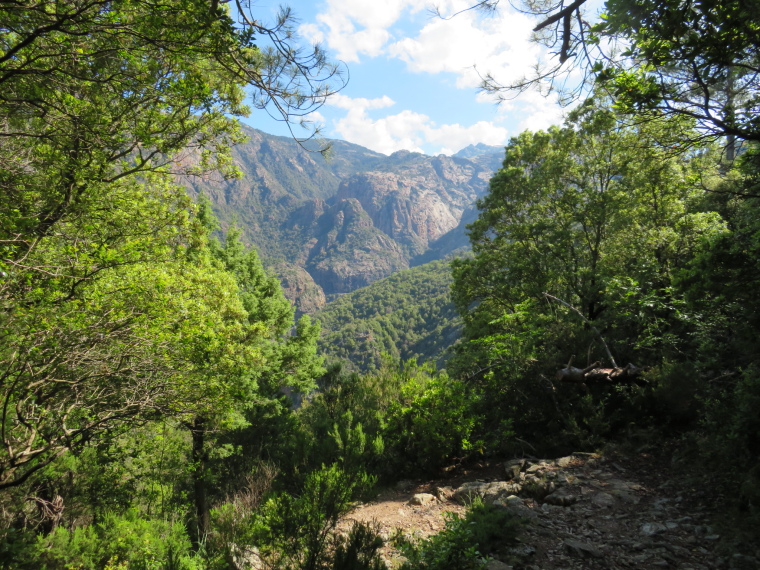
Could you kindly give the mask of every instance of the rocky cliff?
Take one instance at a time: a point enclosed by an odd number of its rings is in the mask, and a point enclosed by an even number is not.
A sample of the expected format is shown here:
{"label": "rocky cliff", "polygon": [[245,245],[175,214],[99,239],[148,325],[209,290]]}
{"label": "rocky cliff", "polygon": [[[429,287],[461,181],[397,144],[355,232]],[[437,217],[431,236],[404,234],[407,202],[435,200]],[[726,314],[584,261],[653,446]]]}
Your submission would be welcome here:
{"label": "rocky cliff", "polygon": [[419,260],[438,259],[466,242],[462,217],[472,212],[474,201],[486,191],[489,179],[501,158],[501,149],[481,145],[464,149],[461,156],[428,156],[403,150],[388,156],[342,141],[332,141],[331,157],[327,160],[318,153],[308,152],[291,139],[273,136],[245,127],[249,140],[233,150],[233,157],[243,176],[231,181],[213,179],[185,181],[191,193],[203,192],[210,198],[224,229],[234,224],[242,228],[244,241],[258,249],[268,266],[280,275],[286,294],[295,302],[299,312],[312,312],[324,304],[324,298],[352,291],[414,264]]}

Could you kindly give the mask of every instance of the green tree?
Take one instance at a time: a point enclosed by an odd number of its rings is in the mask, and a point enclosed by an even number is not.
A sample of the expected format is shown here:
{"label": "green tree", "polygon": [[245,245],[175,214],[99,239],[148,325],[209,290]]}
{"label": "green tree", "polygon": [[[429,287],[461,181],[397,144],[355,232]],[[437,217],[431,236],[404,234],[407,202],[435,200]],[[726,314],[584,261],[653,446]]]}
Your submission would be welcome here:
{"label": "green tree", "polygon": [[[760,29],[755,21],[760,5],[757,0],[711,0],[691,2],[676,0],[608,0],[599,19],[591,18],[585,10],[586,0],[557,2],[524,2],[524,10],[540,18],[540,22],[534,29],[538,41],[554,51],[557,57],[535,74],[508,85],[499,84],[491,75],[485,78],[483,88],[505,98],[533,86],[563,90],[566,85],[572,86],[574,98],[600,85],[607,89],[621,108],[629,110],[658,109],[661,113],[688,117],[696,121],[701,129],[692,135],[696,140],[703,137],[729,137],[729,152],[733,155],[734,139],[760,141],[760,125],[757,120],[760,102]],[[493,8],[499,1],[488,0],[480,4]],[[579,74],[584,78],[579,84],[574,78]]]}
{"label": "green tree", "polygon": [[[217,438],[221,428],[241,428],[247,424],[247,412],[269,400],[276,399],[286,389],[294,393],[306,393],[314,387],[314,381],[323,371],[316,349],[319,327],[312,324],[308,316],[301,317],[291,334],[294,310],[283,294],[278,279],[265,271],[254,249],[246,250],[239,240],[241,232],[233,228],[221,244],[212,236],[208,253],[213,263],[224,273],[233,277],[237,286],[237,296],[244,310],[244,336],[238,345],[228,346],[227,350],[251,354],[251,358],[240,368],[226,371],[224,379],[224,399],[212,408],[201,409],[188,424],[192,437],[193,485],[199,544],[210,531],[210,510],[208,498],[208,480],[210,476],[207,465],[213,441],[209,441],[209,431],[216,432]],[[207,229],[214,229],[208,201],[202,198],[200,205],[200,219],[206,223]],[[203,383],[213,385],[220,380],[218,370],[211,366]],[[209,363],[208,354],[204,351],[199,357],[202,365]],[[219,338],[214,342],[229,342],[229,339]]]}
{"label": "green tree", "polygon": [[[244,89],[253,88],[255,106],[272,104],[290,119],[323,103],[336,69],[326,64],[320,50],[305,52],[292,45],[291,20],[286,12],[271,29],[262,25],[239,5],[240,22],[233,21],[224,5],[193,0],[181,3],[83,0],[6,3],[0,6],[0,171],[0,373],[1,418],[0,488],[18,485],[58,455],[112,431],[161,416],[196,413],[235,401],[236,383],[226,380],[250,373],[270,349],[249,341],[270,328],[268,323],[253,324],[252,300],[257,291],[239,296],[238,280],[206,253],[205,234],[189,214],[192,208],[182,188],[171,183],[175,174],[196,174],[215,168],[234,176],[227,149],[241,138],[235,117],[245,114]],[[309,348],[293,340],[282,356],[282,363]]]}
{"label": "green tree", "polygon": [[479,202],[480,216],[470,228],[474,257],[454,262],[453,298],[464,318],[464,342],[456,362],[466,376],[486,383],[494,393],[501,394],[514,413],[536,426],[559,411],[557,399],[545,397],[556,390],[548,379],[560,364],[575,356],[612,363],[597,334],[574,313],[546,298],[546,292],[576,308],[605,338],[621,362],[635,360],[655,364],[674,339],[670,333],[678,308],[671,291],[674,272],[696,254],[701,239],[724,230],[719,215],[694,211],[695,202],[702,194],[698,176],[705,165],[699,153],[687,159],[670,149],[667,136],[686,128],[675,120],[645,123],[635,128],[625,127],[611,111],[588,104],[576,111],[564,128],[552,127],[548,132],[524,133],[510,141],[503,167],[492,179],[489,194]]}

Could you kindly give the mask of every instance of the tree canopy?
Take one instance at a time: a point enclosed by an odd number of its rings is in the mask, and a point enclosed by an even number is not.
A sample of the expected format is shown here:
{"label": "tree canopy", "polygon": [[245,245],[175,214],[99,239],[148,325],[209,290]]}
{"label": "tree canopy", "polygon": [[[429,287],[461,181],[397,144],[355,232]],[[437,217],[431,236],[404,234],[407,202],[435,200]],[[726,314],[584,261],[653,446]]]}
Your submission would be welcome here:
{"label": "tree canopy", "polygon": [[[526,2],[521,9],[540,18],[534,30],[538,41],[554,51],[555,59],[532,75],[510,84],[501,84],[491,76],[485,78],[483,87],[505,99],[534,85],[542,89],[566,91],[565,97],[587,92],[595,86],[602,86],[615,98],[617,106],[626,111],[654,109],[669,115],[683,115],[695,120],[699,129],[694,135],[713,137],[727,136],[745,140],[760,140],[757,118],[759,98],[760,32],[756,16],[760,8],[758,1],[607,0],[598,19],[584,11],[586,0],[568,2]],[[486,1],[479,5],[494,9],[499,1]],[[572,75],[577,72],[584,78],[579,84]]]}
{"label": "tree canopy", "polygon": [[[62,2],[3,3],[0,7],[0,276],[0,300],[3,342],[0,359],[1,429],[0,488],[17,485],[61,453],[121,427],[159,417],[199,411],[232,402],[239,387],[231,378],[250,377],[259,362],[279,383],[313,341],[284,343],[293,313],[272,302],[278,291],[257,264],[232,243],[224,251],[224,264],[211,255],[202,221],[195,217],[184,189],[172,181],[177,172],[192,175],[215,169],[234,177],[228,147],[242,139],[235,118],[247,113],[246,90],[253,90],[255,107],[269,106],[289,120],[320,105],[333,89],[330,82],[338,75],[319,50],[303,51],[295,44],[288,12],[268,29],[240,4],[236,23],[226,6],[208,2],[67,0]],[[271,346],[282,342],[289,347],[276,358]]]}

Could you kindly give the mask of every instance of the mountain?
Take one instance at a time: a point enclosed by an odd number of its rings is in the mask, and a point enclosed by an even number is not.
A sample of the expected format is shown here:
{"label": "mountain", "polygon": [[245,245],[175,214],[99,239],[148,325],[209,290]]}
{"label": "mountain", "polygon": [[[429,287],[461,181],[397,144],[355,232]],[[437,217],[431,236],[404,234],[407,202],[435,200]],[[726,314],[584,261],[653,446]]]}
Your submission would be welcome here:
{"label": "mountain", "polygon": [[224,230],[231,225],[240,226],[244,242],[257,248],[268,267],[279,275],[286,293],[301,313],[312,313],[336,296],[353,291],[414,265],[441,258],[467,245],[464,226],[474,215],[474,201],[486,192],[490,177],[499,164],[504,149],[482,145],[472,145],[453,156],[432,156],[402,150],[387,156],[344,141],[332,140],[329,159],[305,149],[291,138],[274,136],[243,126],[249,140],[233,149],[233,160],[242,172],[242,178],[229,181],[211,177],[184,180],[191,194],[204,193],[209,197]]}
{"label": "mountain", "polygon": [[380,368],[383,352],[397,359],[406,360],[413,358],[436,361],[439,366],[446,362],[446,350],[459,336],[461,322],[451,301],[449,293],[452,279],[448,260],[440,260],[397,273],[336,299],[313,316],[322,323],[321,354],[346,361],[359,370],[374,370]]}
{"label": "mountain", "polygon": [[504,146],[487,145],[482,142],[477,144],[472,144],[464,148],[452,155],[452,157],[469,159],[484,164],[490,164],[494,170],[500,167],[504,158],[505,148]]}

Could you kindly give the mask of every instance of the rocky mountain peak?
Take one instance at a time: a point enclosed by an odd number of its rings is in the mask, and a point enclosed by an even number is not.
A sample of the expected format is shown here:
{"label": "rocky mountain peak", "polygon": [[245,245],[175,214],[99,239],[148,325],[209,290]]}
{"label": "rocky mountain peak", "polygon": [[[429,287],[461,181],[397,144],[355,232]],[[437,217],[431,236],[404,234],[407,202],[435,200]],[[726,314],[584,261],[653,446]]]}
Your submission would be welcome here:
{"label": "rocky mountain peak", "polygon": [[[330,159],[305,150],[292,140],[243,127],[250,139],[233,150],[234,160],[244,175],[239,180],[189,180],[187,185],[192,193],[202,191],[209,196],[224,229],[233,223],[241,227],[245,242],[256,247],[271,268],[300,268],[327,296],[351,291],[410,266],[410,260],[426,255],[433,260],[449,253],[446,243],[461,247],[464,236],[463,215],[472,210],[475,200],[486,192],[489,178],[498,164],[484,159],[490,147],[474,144],[470,159],[463,155],[431,157],[420,153],[403,150],[387,156],[344,141],[333,141]],[[309,290],[309,312],[323,301],[304,274],[291,269],[279,273],[289,284],[286,290],[300,310],[308,310],[299,305],[298,292]],[[459,237],[453,239],[443,239],[453,233]]]}

